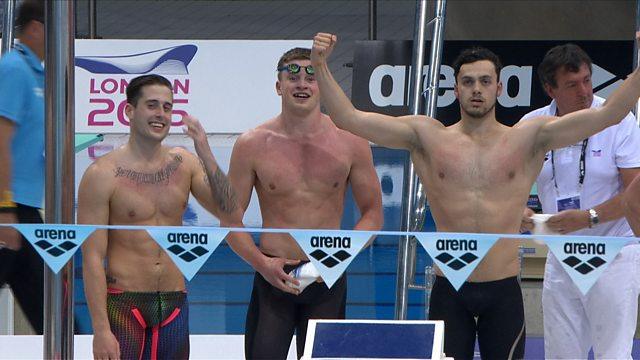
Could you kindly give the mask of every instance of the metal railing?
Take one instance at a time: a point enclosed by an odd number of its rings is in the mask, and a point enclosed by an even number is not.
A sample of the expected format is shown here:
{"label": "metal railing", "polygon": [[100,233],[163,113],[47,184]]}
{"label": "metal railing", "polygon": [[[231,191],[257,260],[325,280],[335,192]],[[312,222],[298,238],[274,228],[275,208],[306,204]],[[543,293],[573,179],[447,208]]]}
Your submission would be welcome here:
{"label": "metal railing", "polygon": [[0,54],[3,55],[7,52],[12,48],[15,35],[14,34],[14,28],[15,6],[16,0],[4,0],[3,5],[3,18],[2,35],[1,50]]}
{"label": "metal railing", "polygon": [[[413,41],[413,56],[411,72],[410,102],[409,107],[413,115],[421,114],[423,101],[426,97],[425,115],[435,117],[437,105],[437,98],[444,34],[446,0],[435,0],[435,16],[428,24],[426,20],[427,4],[426,0],[418,0],[416,11],[416,28]],[[408,292],[411,288],[425,290],[425,286],[415,285],[416,252],[417,242],[415,238],[404,236],[399,239],[398,262],[398,272],[396,288],[395,318],[401,320],[407,318]],[[409,159],[406,165],[404,193],[407,200],[404,204],[402,223],[402,231],[418,231],[422,229],[425,217],[427,205],[423,187],[418,178],[412,163]],[[423,99],[422,84],[425,46],[425,33],[428,25],[434,26],[429,59],[429,71],[425,80],[427,84],[424,98]]]}
{"label": "metal railing", "polygon": [[[45,62],[45,126],[46,142],[45,146],[46,168],[45,223],[74,223],[74,196],[75,189],[74,182],[67,179],[74,179],[74,163],[75,159],[74,144],[75,123],[74,110],[74,40],[75,36],[74,1],[47,0],[45,4],[45,37],[46,41]],[[74,263],[72,258],[56,275],[46,266],[44,275],[45,285],[43,359],[72,359],[74,355],[73,299]]]}

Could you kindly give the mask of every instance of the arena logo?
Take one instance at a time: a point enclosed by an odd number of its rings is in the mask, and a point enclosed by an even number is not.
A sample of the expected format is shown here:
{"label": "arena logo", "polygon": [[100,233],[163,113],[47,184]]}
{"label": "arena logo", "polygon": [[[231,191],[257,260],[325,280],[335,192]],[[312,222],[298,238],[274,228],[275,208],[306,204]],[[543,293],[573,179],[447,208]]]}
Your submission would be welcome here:
{"label": "arena logo", "polygon": [[170,243],[196,244],[203,245],[208,244],[208,235],[205,233],[167,233],[167,241]]}
{"label": "arena logo", "polygon": [[203,256],[209,252],[205,247],[198,245],[208,245],[208,235],[205,233],[167,233],[167,240],[169,243],[198,244],[197,246],[190,249],[186,249],[179,245],[172,245],[166,249],[171,252],[186,262],[191,262],[200,257]]}
{"label": "arena logo", "polygon": [[[372,71],[369,81],[369,92],[372,103],[379,107],[394,106],[407,106],[406,87],[409,81],[411,66],[381,64]],[[503,107],[530,106],[532,79],[532,66],[522,66],[508,65],[501,70],[500,77],[505,87],[498,101]],[[438,107],[448,107],[456,101],[454,90],[455,80],[453,67],[446,65],[441,65],[439,87],[440,94],[437,101]],[[391,81],[391,91],[387,94],[383,94],[383,81]],[[516,81],[517,85],[514,95],[506,90],[506,85]],[[429,65],[424,65],[423,74],[428,74]],[[427,90],[428,84],[423,82],[423,92]]]}
{"label": "arena logo", "polygon": [[[311,236],[310,243],[311,247],[316,248],[322,247],[323,248],[344,248],[351,249],[351,238],[347,236]],[[328,268],[332,268],[351,257],[350,253],[344,250],[340,250],[331,254],[319,249],[317,249],[309,254],[311,256]]]}
{"label": "arena logo", "polygon": [[[397,106],[408,106],[406,88],[410,81],[411,66],[382,64],[374,69],[369,78],[369,93],[372,103],[378,107]],[[531,95],[533,76],[533,66],[523,66],[507,65],[500,71],[500,78],[503,84],[502,94],[497,99],[499,104],[504,108],[521,107],[529,107],[531,103]],[[596,64],[593,64],[592,82],[595,94],[605,98],[623,82],[620,78],[606,70]],[[455,79],[453,67],[446,65],[441,65],[440,71],[439,92],[437,103],[438,107],[446,107],[452,105],[456,100],[454,92]],[[429,65],[424,65],[422,74],[428,74]],[[390,91],[383,89],[383,81],[390,85]],[[428,84],[423,81],[423,95],[428,89]]]}
{"label": "arena logo", "polygon": [[[77,247],[76,243],[70,240],[76,240],[76,230],[52,229],[35,229],[34,234],[37,240],[34,244],[54,257],[58,257]],[[62,243],[57,244],[58,241],[62,241]]]}
{"label": "arena logo", "polygon": [[[478,247],[477,240],[469,239],[438,239],[436,242],[436,249],[442,252],[434,258],[452,269],[457,271],[463,268],[477,260],[478,256],[469,251],[477,251]],[[457,257],[447,252],[448,251],[468,251],[462,255]]]}
{"label": "arena logo", "polygon": [[[563,259],[563,263],[584,275],[588,274],[608,262],[598,255],[606,255],[606,245],[603,243],[564,243],[563,250],[564,254],[569,255],[569,256]],[[595,255],[588,260],[584,261],[575,255],[584,256]]]}
{"label": "arena logo", "polygon": [[89,77],[78,76],[81,93],[88,92],[87,126],[111,127],[117,124],[129,127],[129,121],[124,112],[126,104],[126,88],[130,80],[137,75],[156,73],[166,77],[172,82],[174,97],[174,104],[172,112],[172,126],[182,126],[181,117],[189,112],[179,108],[186,106],[189,102],[188,96],[190,92],[191,84],[188,68],[198,49],[196,45],[188,44],[146,52],[117,56],[77,56],[75,62],[76,66],[85,70],[91,74]]}

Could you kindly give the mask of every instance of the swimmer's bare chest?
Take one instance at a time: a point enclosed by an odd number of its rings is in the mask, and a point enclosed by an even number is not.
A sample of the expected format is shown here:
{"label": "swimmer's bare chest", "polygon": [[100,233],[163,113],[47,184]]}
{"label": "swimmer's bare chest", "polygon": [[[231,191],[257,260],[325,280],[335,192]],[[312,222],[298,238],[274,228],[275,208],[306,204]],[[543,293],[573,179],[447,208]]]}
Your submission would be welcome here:
{"label": "swimmer's bare chest", "polygon": [[[324,211],[324,207],[327,203],[341,204],[347,184],[351,162],[349,145],[324,139],[316,141],[293,141],[282,137],[269,141],[268,145],[256,160],[256,188],[260,197],[261,208],[287,211],[304,209],[316,213]],[[341,213],[334,208],[333,213]]]}
{"label": "swimmer's bare chest", "polygon": [[153,180],[146,182],[122,176],[113,176],[116,183],[115,190],[110,200],[110,221],[115,224],[148,224],[155,223],[164,225],[171,224],[180,225],[182,215],[186,207],[190,189],[190,174],[183,169],[179,169],[166,179]]}
{"label": "swimmer's bare chest", "polygon": [[[339,228],[342,216],[343,202],[351,164],[350,151],[348,145],[331,138],[305,142],[295,141],[284,138],[276,138],[268,143],[256,158],[256,176],[255,187],[258,194],[264,227],[277,228]],[[260,244],[261,250],[268,254],[286,258],[307,260],[306,255],[288,234],[262,234]]]}
{"label": "swimmer's bare chest", "polygon": [[519,142],[517,136],[511,137],[505,135],[479,141],[459,136],[451,136],[428,146],[427,151],[415,152],[412,156],[418,172],[425,184],[427,194],[439,231],[486,232],[512,232],[516,230],[516,219],[519,219],[534,179],[531,169],[533,160],[530,149],[527,145]]}
{"label": "swimmer's bare chest", "polygon": [[[412,154],[419,174],[424,182],[430,206],[438,231],[449,232],[492,233],[515,233],[518,229],[528,194],[535,177],[535,162],[529,144],[515,136],[502,136],[478,142],[462,137],[451,137],[430,145],[427,151]],[[502,239],[495,244],[467,280],[474,282],[493,281],[516,275],[520,269],[517,256],[519,242],[512,239]],[[437,269],[437,274],[443,274]]]}
{"label": "swimmer's bare chest", "polygon": [[[182,217],[188,200],[190,179],[189,174],[183,169],[178,169],[165,179],[151,180],[141,181],[139,177],[113,175],[116,185],[110,201],[110,223],[121,225],[149,225],[153,226],[170,225],[182,225]],[[131,291],[171,291],[184,289],[183,278],[176,266],[155,241],[144,231],[120,230],[109,232],[108,251],[107,257],[108,265],[108,281],[110,286]]]}

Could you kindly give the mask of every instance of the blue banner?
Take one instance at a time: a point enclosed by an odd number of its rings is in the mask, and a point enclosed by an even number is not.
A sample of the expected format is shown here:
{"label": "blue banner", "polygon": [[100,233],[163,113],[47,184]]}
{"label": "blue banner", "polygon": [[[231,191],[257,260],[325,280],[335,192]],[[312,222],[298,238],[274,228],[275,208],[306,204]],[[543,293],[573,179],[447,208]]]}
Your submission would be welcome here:
{"label": "blue banner", "polygon": [[495,235],[463,233],[414,233],[416,237],[455,289],[458,290],[477,266],[488,251],[492,247],[499,237]]}
{"label": "blue banner", "polygon": [[166,252],[183,274],[187,280],[191,280],[229,232],[227,229],[217,228],[213,228],[205,230],[200,229],[196,230],[186,227],[156,227],[146,230],[149,234]]}
{"label": "blue banner", "polygon": [[632,238],[618,237],[576,236],[537,236],[545,241],[550,250],[556,257],[575,284],[583,294],[586,294],[619,252],[624,245],[636,241]]}
{"label": "blue banner", "polygon": [[13,227],[21,233],[28,240],[54,273],[58,273],[63,266],[68,262],[88,236],[95,231],[96,227],[92,226],[80,225],[46,224],[14,224]]}
{"label": "blue banner", "polygon": [[351,262],[364,246],[371,237],[376,234],[374,232],[338,230],[300,230],[298,231],[290,231],[291,236],[295,239],[314,265],[329,288],[339,279]]}

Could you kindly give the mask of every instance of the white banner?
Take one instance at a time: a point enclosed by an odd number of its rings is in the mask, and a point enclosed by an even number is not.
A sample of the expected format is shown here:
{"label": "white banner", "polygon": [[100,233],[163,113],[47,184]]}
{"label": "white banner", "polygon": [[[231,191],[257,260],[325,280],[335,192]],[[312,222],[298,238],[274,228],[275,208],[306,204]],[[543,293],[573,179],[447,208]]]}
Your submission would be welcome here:
{"label": "white banner", "polygon": [[132,78],[145,74],[156,73],[167,77],[174,87],[174,104],[172,133],[181,133],[181,115],[187,113],[199,118],[208,133],[240,133],[255,127],[278,114],[280,110],[280,99],[275,90],[277,61],[284,52],[294,47],[311,47],[311,40],[76,40],[75,104],[76,108],[76,133],[129,133],[128,120],[123,112],[126,101],[125,87]]}

